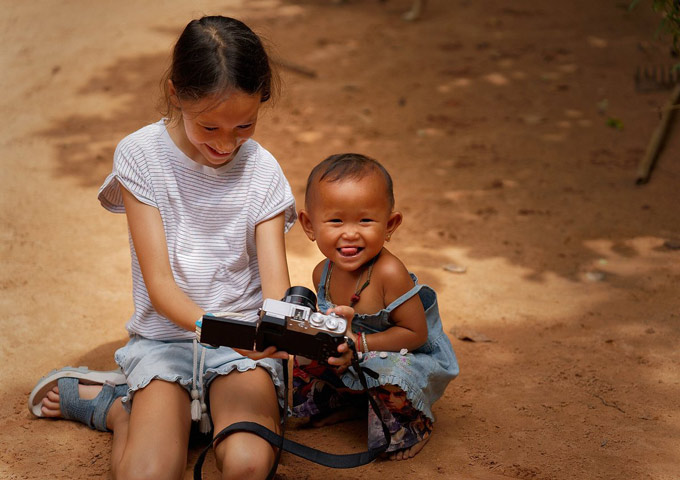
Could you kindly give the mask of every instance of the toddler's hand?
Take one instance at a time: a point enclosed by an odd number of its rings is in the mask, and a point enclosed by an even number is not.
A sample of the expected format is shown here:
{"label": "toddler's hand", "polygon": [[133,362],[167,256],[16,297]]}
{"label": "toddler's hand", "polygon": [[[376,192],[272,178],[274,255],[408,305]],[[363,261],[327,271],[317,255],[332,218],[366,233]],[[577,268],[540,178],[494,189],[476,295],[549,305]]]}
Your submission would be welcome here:
{"label": "toddler's hand", "polygon": [[[351,364],[353,353],[347,342],[345,342],[338,346],[337,351],[342,355],[335,357],[329,357],[328,361],[329,365],[337,367],[337,373],[344,373]],[[338,306],[327,310],[326,314],[334,313],[345,318],[348,324],[346,334],[344,334],[356,344],[356,337],[352,331],[351,326],[352,319],[354,315],[354,309],[348,306]]]}
{"label": "toddler's hand", "polygon": [[336,368],[337,372],[341,374],[345,372],[351,364],[353,353],[349,346],[347,342],[346,342],[339,345],[337,349],[341,356],[332,356],[328,358],[328,364]]}

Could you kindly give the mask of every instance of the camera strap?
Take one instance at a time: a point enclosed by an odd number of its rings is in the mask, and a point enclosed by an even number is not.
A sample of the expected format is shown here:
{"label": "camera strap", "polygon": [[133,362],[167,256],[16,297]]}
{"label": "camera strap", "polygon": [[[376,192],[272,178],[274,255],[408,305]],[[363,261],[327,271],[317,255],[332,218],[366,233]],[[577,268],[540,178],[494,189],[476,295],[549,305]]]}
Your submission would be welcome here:
{"label": "camera strap", "polygon": [[272,480],[277,469],[281,453],[284,450],[295,455],[318,464],[337,469],[352,468],[368,464],[374,460],[390,446],[391,436],[389,429],[382,416],[377,402],[369,390],[363,367],[359,363],[358,355],[353,341],[348,338],[348,344],[352,351],[352,366],[356,372],[363,387],[367,394],[370,406],[381,421],[386,443],[378,447],[363,452],[350,454],[331,454],[284,438],[285,430],[285,421],[288,410],[288,361],[283,359],[284,381],[284,405],[281,423],[281,435],[276,433],[260,424],[252,422],[238,422],[228,426],[218,433],[200,454],[194,467],[194,480],[202,480],[202,466],[209,450],[223,440],[229,435],[236,432],[249,432],[259,436],[277,448],[277,454],[273,465],[267,478]]}

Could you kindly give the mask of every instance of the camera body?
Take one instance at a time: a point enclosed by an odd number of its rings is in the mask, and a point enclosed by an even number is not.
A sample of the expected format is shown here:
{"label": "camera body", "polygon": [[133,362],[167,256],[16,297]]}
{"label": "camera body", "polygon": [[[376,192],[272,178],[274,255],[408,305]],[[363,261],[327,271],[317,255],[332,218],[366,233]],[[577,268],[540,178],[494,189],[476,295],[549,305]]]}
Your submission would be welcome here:
{"label": "camera body", "polygon": [[202,320],[199,337],[201,343],[226,346],[237,348],[262,351],[270,346],[275,346],[278,350],[327,363],[329,356],[338,356],[337,347],[346,341],[347,322],[344,318],[334,314],[326,315],[316,311],[316,295],[309,289],[299,286],[295,286],[288,289],[283,300],[265,299],[256,323],[248,322],[239,319],[205,315]]}

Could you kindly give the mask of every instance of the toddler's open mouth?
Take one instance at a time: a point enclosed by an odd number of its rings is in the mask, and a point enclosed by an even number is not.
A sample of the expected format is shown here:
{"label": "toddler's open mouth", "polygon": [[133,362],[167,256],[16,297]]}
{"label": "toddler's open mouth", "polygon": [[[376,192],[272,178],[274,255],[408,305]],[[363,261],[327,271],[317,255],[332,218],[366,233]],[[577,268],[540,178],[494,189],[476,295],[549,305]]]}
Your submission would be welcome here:
{"label": "toddler's open mouth", "polygon": [[363,249],[363,247],[342,247],[337,249],[341,256],[346,257],[352,257],[358,255]]}

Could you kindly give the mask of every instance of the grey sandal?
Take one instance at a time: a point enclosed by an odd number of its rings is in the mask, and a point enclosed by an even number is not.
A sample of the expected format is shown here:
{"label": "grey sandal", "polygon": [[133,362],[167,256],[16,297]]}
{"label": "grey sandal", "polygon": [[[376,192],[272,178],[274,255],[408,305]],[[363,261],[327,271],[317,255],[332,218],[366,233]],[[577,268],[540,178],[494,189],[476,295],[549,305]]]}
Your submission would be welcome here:
{"label": "grey sandal", "polygon": [[115,399],[125,396],[128,392],[128,388],[127,384],[115,385],[107,381],[102,385],[102,389],[96,397],[90,400],[84,400],[80,398],[78,388],[79,382],[77,378],[61,378],[58,380],[60,408],[63,418],[78,421],[94,429],[106,432],[109,431],[106,426],[106,420],[108,412]]}
{"label": "grey sandal", "polygon": [[62,378],[77,378],[81,384],[94,385],[102,385],[107,382],[115,385],[126,384],[126,378],[120,369],[108,371],[103,371],[91,370],[84,366],[78,367],[72,367],[68,366],[50,372],[40,379],[32,391],[28,399],[28,408],[31,413],[38,417],[44,417],[41,409],[43,400],[49,391],[58,385],[58,380]]}

